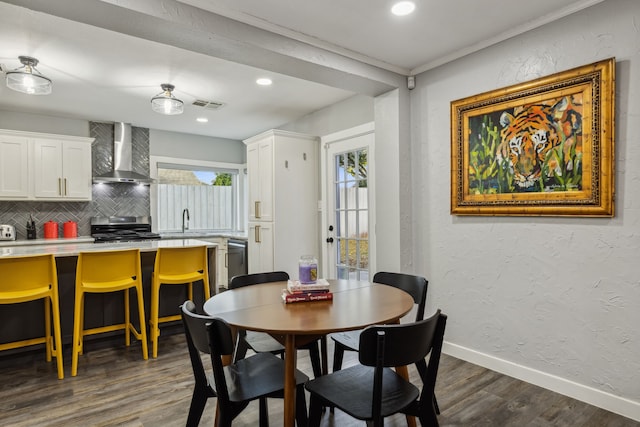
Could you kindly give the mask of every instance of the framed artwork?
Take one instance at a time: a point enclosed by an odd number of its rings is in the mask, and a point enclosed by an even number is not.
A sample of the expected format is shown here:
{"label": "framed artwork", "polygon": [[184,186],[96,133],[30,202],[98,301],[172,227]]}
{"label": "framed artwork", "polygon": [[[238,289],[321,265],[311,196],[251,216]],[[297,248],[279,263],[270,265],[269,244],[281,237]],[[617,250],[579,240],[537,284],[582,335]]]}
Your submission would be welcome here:
{"label": "framed artwork", "polygon": [[524,83],[451,102],[451,214],[460,215],[576,216],[609,217],[614,216],[614,154],[615,58],[605,60]]}

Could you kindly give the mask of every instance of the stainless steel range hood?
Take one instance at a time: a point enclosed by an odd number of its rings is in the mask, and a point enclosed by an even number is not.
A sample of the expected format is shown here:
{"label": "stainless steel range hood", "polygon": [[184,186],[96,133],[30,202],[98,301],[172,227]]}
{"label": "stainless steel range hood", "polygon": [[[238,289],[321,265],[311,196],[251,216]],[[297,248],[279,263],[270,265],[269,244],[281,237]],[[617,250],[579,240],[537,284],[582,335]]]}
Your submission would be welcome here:
{"label": "stainless steel range hood", "polygon": [[149,184],[153,182],[151,178],[141,174],[132,171],[132,142],[131,125],[126,123],[115,122],[114,127],[113,171],[93,177],[93,183],[109,183],[113,182],[128,183],[136,183]]}

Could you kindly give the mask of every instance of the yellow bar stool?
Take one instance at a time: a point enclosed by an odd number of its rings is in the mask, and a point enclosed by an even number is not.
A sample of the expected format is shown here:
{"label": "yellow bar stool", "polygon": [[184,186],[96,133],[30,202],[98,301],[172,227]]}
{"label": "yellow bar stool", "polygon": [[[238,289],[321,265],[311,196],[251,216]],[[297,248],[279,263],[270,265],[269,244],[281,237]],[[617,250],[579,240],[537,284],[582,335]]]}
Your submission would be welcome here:
{"label": "yellow bar stool", "polygon": [[[0,344],[0,351],[24,347],[44,343],[46,351],[46,360],[51,361],[52,354],[56,359],[59,380],[64,378],[59,304],[57,271],[53,255],[21,256],[20,257],[0,258],[0,304],[12,304],[44,299],[45,336],[42,337]],[[53,339],[51,332],[53,322]]]}
{"label": "yellow bar stool", "polygon": [[[83,341],[85,336],[120,330],[125,330],[125,342],[128,347],[131,341],[130,337],[132,333],[142,344],[143,359],[148,360],[148,351],[142,286],[140,253],[138,248],[129,250],[122,250],[79,253],[76,272],[76,286],[74,310],[74,326],[71,375],[76,377],[79,355],[83,353]],[[84,299],[85,293],[106,293],[124,291],[124,323],[84,329]],[[137,298],[140,327],[140,331],[136,330],[130,319],[129,292],[131,288],[135,289]]]}
{"label": "yellow bar stool", "polygon": [[151,296],[151,314],[149,323],[152,346],[152,357],[157,359],[158,341],[160,334],[159,324],[164,322],[181,320],[181,315],[178,307],[176,314],[159,317],[159,308],[160,288],[161,284],[188,285],[188,299],[193,301],[193,283],[201,280],[203,282],[205,299],[210,299],[210,291],[208,273],[207,246],[195,246],[197,247],[161,248],[157,250],[152,281]]}

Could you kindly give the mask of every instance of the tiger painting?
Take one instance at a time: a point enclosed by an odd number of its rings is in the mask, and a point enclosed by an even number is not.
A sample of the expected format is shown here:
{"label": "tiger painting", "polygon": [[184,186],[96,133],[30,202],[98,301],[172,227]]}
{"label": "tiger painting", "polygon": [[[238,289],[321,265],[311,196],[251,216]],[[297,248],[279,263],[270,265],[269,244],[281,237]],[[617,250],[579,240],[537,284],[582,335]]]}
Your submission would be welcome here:
{"label": "tiger painting", "polygon": [[581,186],[580,179],[566,180],[569,171],[572,177],[580,177],[580,160],[582,136],[582,128],[581,105],[574,105],[574,98],[566,95],[553,105],[539,104],[526,105],[502,112],[499,119],[501,127],[499,143],[495,153],[498,164],[508,169],[508,173],[512,179],[512,191],[521,192],[567,190],[577,189]]}

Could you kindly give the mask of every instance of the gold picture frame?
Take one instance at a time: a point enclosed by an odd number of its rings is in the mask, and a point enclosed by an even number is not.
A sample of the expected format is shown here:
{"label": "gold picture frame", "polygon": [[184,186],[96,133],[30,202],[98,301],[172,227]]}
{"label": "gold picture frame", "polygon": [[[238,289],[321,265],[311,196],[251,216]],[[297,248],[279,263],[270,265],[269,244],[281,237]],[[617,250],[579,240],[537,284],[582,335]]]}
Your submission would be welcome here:
{"label": "gold picture frame", "polygon": [[612,217],[614,213],[614,149],[615,57],[527,82],[451,102],[451,215],[512,216],[569,216]]}

